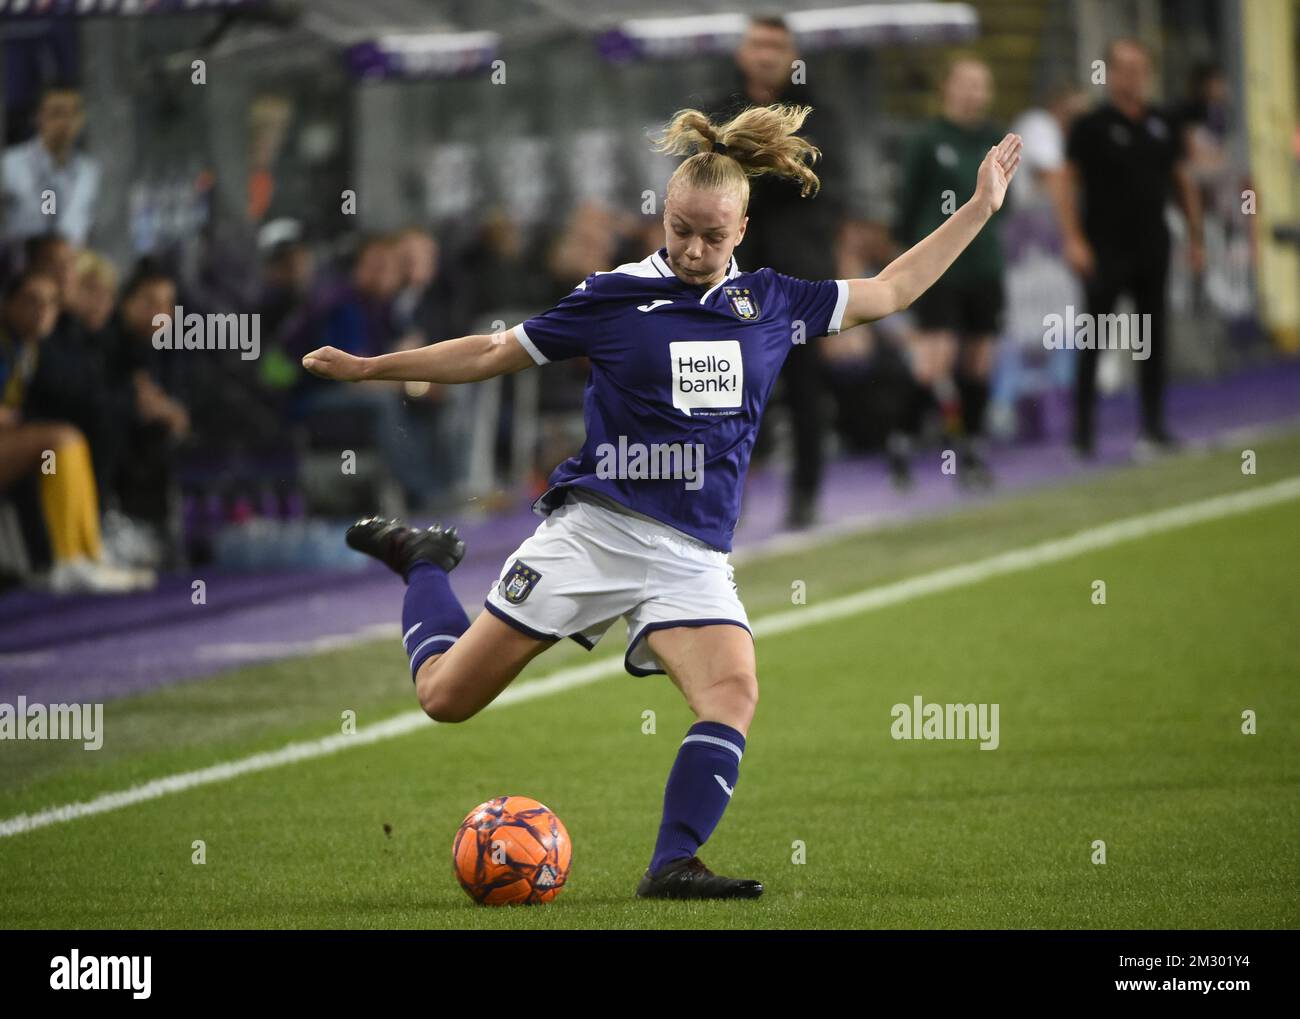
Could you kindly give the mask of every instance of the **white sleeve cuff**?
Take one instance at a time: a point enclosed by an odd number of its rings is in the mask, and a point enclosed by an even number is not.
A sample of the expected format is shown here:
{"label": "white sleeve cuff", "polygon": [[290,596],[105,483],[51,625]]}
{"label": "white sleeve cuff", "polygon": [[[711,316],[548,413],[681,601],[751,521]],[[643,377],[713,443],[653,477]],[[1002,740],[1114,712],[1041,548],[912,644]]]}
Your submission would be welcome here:
{"label": "white sleeve cuff", "polygon": [[549,363],[549,359],[540,351],[528,336],[521,322],[511,330],[517,340],[537,365],[543,365]]}
{"label": "white sleeve cuff", "polygon": [[836,282],[838,290],[838,296],[834,309],[830,318],[827,335],[832,335],[840,332],[849,294],[848,281],[839,278]]}

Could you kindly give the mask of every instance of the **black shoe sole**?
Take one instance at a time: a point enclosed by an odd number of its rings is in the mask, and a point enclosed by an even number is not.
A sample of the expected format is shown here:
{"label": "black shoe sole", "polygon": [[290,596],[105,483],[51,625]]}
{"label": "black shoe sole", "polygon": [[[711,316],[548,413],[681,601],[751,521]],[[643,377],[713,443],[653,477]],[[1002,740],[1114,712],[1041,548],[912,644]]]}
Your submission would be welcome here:
{"label": "black shoe sole", "polygon": [[763,885],[758,880],[729,878],[710,873],[692,872],[680,866],[675,866],[653,878],[647,870],[636,890],[637,898],[648,898],[677,900],[726,899],[748,899],[757,898],[763,894]]}
{"label": "black shoe sole", "polygon": [[764,887],[760,884],[742,886],[729,890],[722,890],[707,893],[701,892],[688,893],[683,889],[675,889],[671,891],[647,890],[638,887],[636,897],[640,899],[654,899],[678,901],[689,901],[739,899],[755,899],[761,897]]}

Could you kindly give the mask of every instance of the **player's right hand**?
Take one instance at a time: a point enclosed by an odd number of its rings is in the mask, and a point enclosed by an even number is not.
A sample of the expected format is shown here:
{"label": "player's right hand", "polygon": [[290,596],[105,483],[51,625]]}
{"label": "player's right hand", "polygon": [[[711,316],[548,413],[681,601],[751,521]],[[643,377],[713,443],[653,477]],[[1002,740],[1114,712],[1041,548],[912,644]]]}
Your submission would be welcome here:
{"label": "player's right hand", "polygon": [[358,381],[364,377],[364,359],[330,346],[316,349],[303,357],[302,364],[310,373],[323,378],[342,381]]}

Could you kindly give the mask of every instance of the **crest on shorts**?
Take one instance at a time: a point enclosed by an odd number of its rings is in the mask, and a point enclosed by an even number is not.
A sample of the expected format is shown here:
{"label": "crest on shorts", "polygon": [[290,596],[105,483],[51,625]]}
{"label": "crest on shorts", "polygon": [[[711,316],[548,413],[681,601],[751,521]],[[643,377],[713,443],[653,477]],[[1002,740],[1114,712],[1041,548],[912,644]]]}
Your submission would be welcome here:
{"label": "crest on shorts", "polygon": [[723,291],[736,315],[740,318],[746,320],[757,319],[759,311],[753,297],[751,289],[747,287],[724,287]]}
{"label": "crest on shorts", "polygon": [[520,604],[526,599],[541,578],[541,574],[520,560],[516,560],[507,574],[500,582],[500,592],[503,598],[512,604]]}

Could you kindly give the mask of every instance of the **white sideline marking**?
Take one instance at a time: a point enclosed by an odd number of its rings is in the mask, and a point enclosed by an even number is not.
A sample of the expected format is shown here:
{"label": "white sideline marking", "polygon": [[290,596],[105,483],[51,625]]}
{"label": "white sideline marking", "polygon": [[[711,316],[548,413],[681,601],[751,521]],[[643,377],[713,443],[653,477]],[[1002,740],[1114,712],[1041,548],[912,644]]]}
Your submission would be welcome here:
{"label": "white sideline marking", "polygon": [[352,647],[358,644],[395,635],[400,627],[395,623],[377,623],[346,634],[331,635],[296,641],[232,642],[200,645],[195,654],[202,661],[216,661],[261,656],[287,657],[308,655]]}
{"label": "white sideline marking", "polygon": [[40,667],[55,658],[55,651],[32,651],[24,652],[0,653],[0,666],[17,667]]}
{"label": "white sideline marking", "polygon": [[[1300,497],[1300,476],[1264,487],[1177,506],[1084,530],[1073,535],[846,595],[816,606],[808,606],[763,617],[754,626],[755,637],[770,636],[905,602],[925,595],[971,585],[990,578],[1029,569],[1159,532],[1246,512]],[[63,822],[108,812],[176,793],[402,736],[434,723],[420,711],[410,711],[359,730],[354,735],[340,734],[286,745],[280,749],[158,779],[89,800],[15,816],[0,822],[0,837],[8,837]],[[563,670],[547,677],[510,687],[488,707],[495,708],[557,694],[623,672],[622,655]]]}
{"label": "white sideline marking", "polygon": [[[881,527],[892,527],[937,518],[961,506],[946,504],[919,515],[906,509],[851,515],[823,525],[811,531],[779,533],[732,551],[729,560],[735,567],[780,556],[809,552]],[[395,621],[370,625],[355,631],[295,641],[231,642],[198,645],[195,656],[205,662],[233,662],[237,665],[252,665],[260,662],[347,648],[378,639],[390,639],[399,634],[400,625]],[[1300,416],[1269,425],[1240,427],[1223,432],[1210,439],[1187,441],[1180,451],[1182,457],[1203,457],[1225,449],[1245,448],[1252,443],[1292,434],[1300,425]],[[467,612],[474,614],[479,603],[465,605]],[[1012,494],[1027,494],[1030,489],[1015,489]]]}

